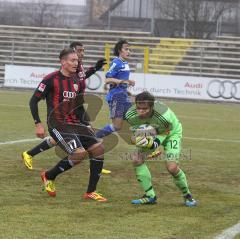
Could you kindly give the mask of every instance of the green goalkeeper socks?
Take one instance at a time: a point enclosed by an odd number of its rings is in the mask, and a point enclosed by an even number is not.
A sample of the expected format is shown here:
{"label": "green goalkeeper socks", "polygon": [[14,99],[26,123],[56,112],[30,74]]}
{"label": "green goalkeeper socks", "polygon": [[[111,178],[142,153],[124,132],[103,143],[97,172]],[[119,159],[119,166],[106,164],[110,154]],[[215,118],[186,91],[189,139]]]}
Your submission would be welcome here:
{"label": "green goalkeeper socks", "polygon": [[184,196],[188,194],[191,194],[189,190],[189,189],[185,173],[180,169],[177,175],[175,176],[173,176],[173,180],[176,186],[180,189]]}
{"label": "green goalkeeper socks", "polygon": [[136,173],[136,177],[140,184],[144,190],[146,195],[150,197],[155,197],[155,193],[152,187],[151,176],[151,174],[148,168],[145,163],[136,167],[135,166]]}

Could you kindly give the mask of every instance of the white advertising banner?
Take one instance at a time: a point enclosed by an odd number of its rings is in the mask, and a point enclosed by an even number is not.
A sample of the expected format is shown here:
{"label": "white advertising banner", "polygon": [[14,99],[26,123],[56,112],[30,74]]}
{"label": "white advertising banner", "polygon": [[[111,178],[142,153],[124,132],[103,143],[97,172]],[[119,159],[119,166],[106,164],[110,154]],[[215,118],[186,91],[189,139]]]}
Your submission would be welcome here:
{"label": "white advertising banner", "polygon": [[[9,87],[30,88],[35,89],[44,77],[48,74],[55,71],[56,70],[55,68],[41,67],[23,66],[9,65],[5,65],[5,72],[4,85],[5,87]],[[87,78],[86,84],[87,88],[86,91],[90,92],[103,93],[104,91],[103,86],[104,88],[104,79],[105,75],[104,72],[97,72],[97,73],[93,75],[88,79]]]}
{"label": "white advertising banner", "polygon": [[54,71],[55,70],[54,68],[42,67],[23,66],[9,65],[5,65],[5,73],[4,86],[9,87],[31,88],[36,88],[41,80],[48,74]]}
{"label": "white advertising banner", "polygon": [[145,90],[150,91],[154,96],[162,97],[184,99],[209,100],[231,102],[240,102],[240,79],[233,79],[229,80],[218,78],[199,77],[183,76],[177,76],[150,74],[144,74],[136,73],[131,75],[131,79],[136,81],[135,87],[131,89],[132,94],[137,94]]}
{"label": "white advertising banner", "polygon": [[[205,100],[209,100],[231,102],[240,102],[240,80],[236,79],[226,80],[228,79],[201,77],[182,76],[162,75],[154,74],[132,73],[129,78],[136,81],[135,86],[130,88],[130,90],[134,95],[146,90],[158,97],[185,99]],[[54,68],[23,66],[7,65],[5,67],[5,77],[4,86],[11,87],[32,88],[36,88],[43,77],[49,73],[55,70]],[[86,82],[87,89],[85,90],[88,92],[104,93],[104,86],[105,72],[98,72],[91,76]]]}

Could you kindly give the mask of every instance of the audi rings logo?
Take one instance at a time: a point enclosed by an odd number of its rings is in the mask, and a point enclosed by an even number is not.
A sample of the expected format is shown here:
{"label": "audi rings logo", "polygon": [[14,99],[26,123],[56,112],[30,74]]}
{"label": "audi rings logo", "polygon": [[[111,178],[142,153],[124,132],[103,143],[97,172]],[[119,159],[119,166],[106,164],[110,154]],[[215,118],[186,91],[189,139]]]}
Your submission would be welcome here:
{"label": "audi rings logo", "polygon": [[86,80],[86,85],[87,89],[92,90],[97,90],[101,87],[102,83],[102,80],[100,76],[96,73],[90,77]]}
{"label": "audi rings logo", "polygon": [[207,87],[207,93],[210,97],[214,98],[233,99],[240,100],[240,81],[234,81],[226,80],[222,81],[218,80],[213,80],[211,81],[210,81]]}
{"label": "audi rings logo", "polygon": [[71,99],[76,97],[76,93],[74,92],[67,91],[63,91],[63,97],[65,98],[67,98]]}

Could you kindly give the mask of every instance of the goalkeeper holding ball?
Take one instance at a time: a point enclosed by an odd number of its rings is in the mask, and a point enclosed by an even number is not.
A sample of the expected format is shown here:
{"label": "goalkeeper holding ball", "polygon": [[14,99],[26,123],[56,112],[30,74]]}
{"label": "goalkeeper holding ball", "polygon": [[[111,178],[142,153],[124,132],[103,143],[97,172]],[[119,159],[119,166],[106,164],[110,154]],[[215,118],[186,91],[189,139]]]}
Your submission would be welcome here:
{"label": "goalkeeper holding ball", "polygon": [[134,128],[139,127],[144,124],[151,125],[156,129],[156,135],[154,136],[145,134],[136,136],[133,142],[139,150],[133,155],[133,162],[135,169],[137,179],[145,192],[142,198],[138,199],[132,201],[132,204],[152,204],[156,202],[156,197],[151,180],[151,174],[147,166],[144,161],[144,155],[149,151],[149,155],[153,155],[161,144],[164,149],[166,157],[166,167],[168,171],[172,176],[175,184],[182,192],[184,199],[184,204],[187,206],[196,206],[197,202],[193,199],[190,191],[188,185],[185,173],[181,169],[178,164],[181,149],[182,127],[175,114],[165,105],[155,100],[154,96],[147,92],[142,92],[135,97],[135,105],[130,108],[126,114],[125,117],[128,123]]}

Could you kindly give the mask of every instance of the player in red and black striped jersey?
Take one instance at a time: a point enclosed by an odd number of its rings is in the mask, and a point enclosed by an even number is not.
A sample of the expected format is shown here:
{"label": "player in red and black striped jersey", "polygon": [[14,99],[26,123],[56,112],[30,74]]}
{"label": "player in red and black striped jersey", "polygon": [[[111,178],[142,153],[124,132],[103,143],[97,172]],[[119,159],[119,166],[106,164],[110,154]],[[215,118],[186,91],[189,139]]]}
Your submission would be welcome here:
{"label": "player in red and black striped jersey", "polygon": [[[82,61],[84,56],[84,47],[82,43],[80,42],[73,42],[70,44],[70,48],[74,49],[76,52],[78,56],[78,64],[77,71],[79,79],[79,86],[82,93],[84,94],[86,86],[86,79],[88,78],[97,71],[101,69],[106,62],[104,58],[99,59],[96,63],[94,67],[90,67],[86,72],[84,69]],[[28,169],[32,170],[32,162],[33,156],[34,156],[38,154],[51,148],[56,145],[56,142],[50,137],[46,137],[41,143],[29,150],[22,153],[22,157],[25,165]],[[78,109],[78,114],[83,124],[89,125],[90,119],[82,104],[81,103]],[[110,173],[110,171],[105,169],[102,169],[102,173]],[[91,107],[91,111],[97,110],[97,107]],[[92,112],[92,115],[97,115],[97,112]],[[95,102],[99,102],[99,99],[94,99]],[[44,135],[40,137],[43,138],[47,135]],[[95,96],[91,95],[91,99],[93,100],[92,98]]]}
{"label": "player in red and black striped jersey", "polygon": [[54,183],[55,178],[60,174],[70,169],[74,166],[79,163],[85,158],[88,152],[90,159],[90,174],[89,183],[87,191],[84,195],[84,198],[89,199],[94,199],[98,201],[106,201],[106,198],[95,192],[102,168],[104,151],[102,143],[97,140],[91,128],[82,122],[79,109],[81,108],[83,101],[83,90],[81,87],[81,82],[78,72],[77,74],[78,62],[78,58],[77,53],[72,48],[61,50],[60,57],[61,69],[46,76],[41,82],[35,91],[30,101],[30,108],[36,127],[36,135],[41,138],[45,136],[46,133],[38,114],[38,102],[42,99],[46,99],[48,120],[47,121],[49,134],[68,155],[60,161],[50,170],[42,172],[41,175],[46,190],[50,196],[55,196],[56,194]]}
{"label": "player in red and black striped jersey", "polygon": [[75,50],[77,54],[79,59],[78,62],[78,66],[77,73],[80,78],[82,90],[83,88],[85,92],[86,84],[86,79],[90,77],[92,75],[97,71],[101,69],[106,63],[106,62],[105,58],[102,58],[97,61],[94,67],[87,68],[89,69],[85,71],[82,61],[83,61],[84,53],[85,49],[82,43],[80,42],[72,42],[69,47]]}

